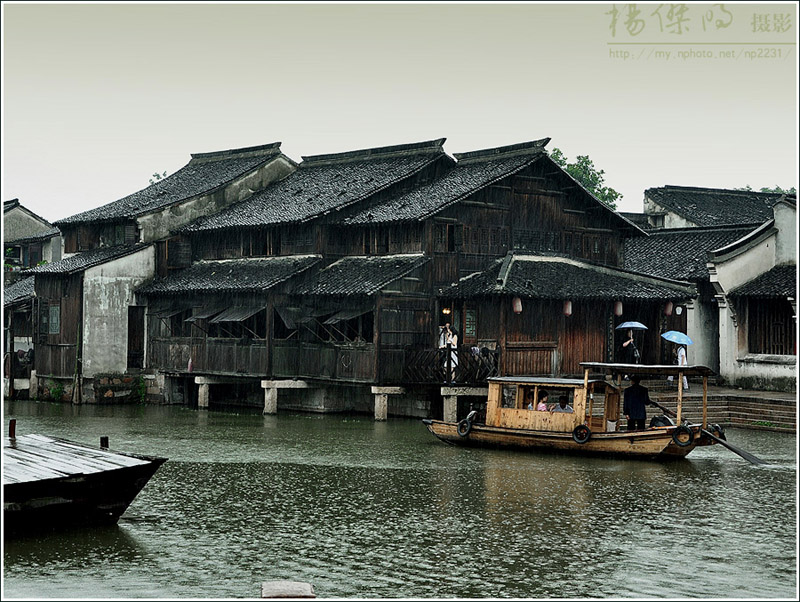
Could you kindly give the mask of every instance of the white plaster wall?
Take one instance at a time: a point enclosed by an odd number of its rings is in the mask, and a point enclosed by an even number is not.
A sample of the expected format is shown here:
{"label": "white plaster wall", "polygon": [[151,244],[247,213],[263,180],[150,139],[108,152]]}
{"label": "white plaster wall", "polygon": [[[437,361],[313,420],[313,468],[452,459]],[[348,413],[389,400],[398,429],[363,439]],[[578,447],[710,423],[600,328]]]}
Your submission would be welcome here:
{"label": "white plaster wall", "polygon": [[776,253],[776,233],[774,232],[755,245],[734,256],[715,262],[718,281],[726,293],[768,271],[775,265]]}
{"label": "white plaster wall", "polygon": [[247,199],[256,191],[260,191],[273,182],[283,178],[296,169],[285,157],[280,156],[260,168],[244,176],[226,187],[211,194],[194,197],[178,204],[167,207],[160,211],[138,218],[140,233],[140,242],[151,242],[170,237],[170,231],[188,224],[198,218],[216,213],[232,204]]}
{"label": "white plaster wall", "polygon": [[33,236],[46,230],[49,230],[52,226],[37,219],[19,207],[16,207],[3,215],[3,236],[5,241],[10,241]]}
{"label": "white plaster wall", "polygon": [[695,223],[689,221],[670,211],[647,197],[644,197],[644,214],[664,213],[664,228],[681,228],[696,227]]}
{"label": "white plaster wall", "polygon": [[56,236],[44,243],[42,250],[42,258],[49,263],[60,261],[62,257],[62,236]]}
{"label": "white plaster wall", "polygon": [[787,203],[782,202],[775,205],[774,210],[774,214],[775,224],[778,229],[775,258],[776,264],[787,263],[796,263],[797,259],[797,224],[796,207],[791,206]]}
{"label": "white plaster wall", "polygon": [[687,334],[693,340],[693,345],[689,346],[687,351],[689,364],[704,365],[719,373],[719,343],[720,339],[719,332],[718,308],[715,302],[703,303],[696,300],[687,309]]}
{"label": "white plaster wall", "polygon": [[155,275],[155,250],[152,246],[99,266],[86,270],[84,277],[83,316],[83,375],[90,378],[99,373],[121,373],[127,370],[127,345],[128,308],[133,302],[133,290]]}

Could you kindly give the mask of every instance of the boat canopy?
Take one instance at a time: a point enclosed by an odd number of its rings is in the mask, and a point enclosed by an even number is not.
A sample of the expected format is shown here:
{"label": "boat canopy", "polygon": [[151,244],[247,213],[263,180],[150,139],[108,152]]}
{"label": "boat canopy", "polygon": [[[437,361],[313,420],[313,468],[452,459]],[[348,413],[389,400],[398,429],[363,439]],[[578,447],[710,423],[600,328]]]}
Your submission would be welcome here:
{"label": "boat canopy", "polygon": [[670,375],[677,376],[681,374],[688,377],[693,376],[711,376],[715,374],[710,368],[702,365],[687,365],[683,366],[675,365],[657,365],[635,364],[607,363],[591,362],[582,362],[581,365],[584,369],[602,373],[620,373],[629,374],[666,376]]}
{"label": "boat canopy", "polygon": [[[489,382],[504,383],[509,384],[532,385],[548,385],[553,387],[562,386],[567,386],[582,387],[585,383],[584,378],[563,378],[528,376],[506,376],[502,377],[491,377],[486,380]],[[589,384],[596,382],[604,382],[604,379],[589,379]]]}

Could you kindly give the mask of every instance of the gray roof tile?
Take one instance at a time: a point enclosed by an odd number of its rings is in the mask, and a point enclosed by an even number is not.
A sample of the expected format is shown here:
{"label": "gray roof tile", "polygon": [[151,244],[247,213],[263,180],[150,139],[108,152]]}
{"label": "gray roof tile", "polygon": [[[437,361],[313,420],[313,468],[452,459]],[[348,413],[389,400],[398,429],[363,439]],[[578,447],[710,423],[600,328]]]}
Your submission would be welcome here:
{"label": "gray roof tile", "polygon": [[782,264],[775,267],[729,292],[729,296],[734,297],[775,298],[797,297],[797,264]]}
{"label": "gray roof tile", "polygon": [[29,299],[34,296],[34,284],[35,278],[31,276],[20,280],[4,288],[3,293],[3,301],[4,307],[8,307]]}
{"label": "gray roof tile", "polygon": [[353,256],[343,258],[318,272],[305,284],[297,287],[291,292],[303,295],[335,295],[339,296],[358,295],[373,295],[386,286],[426,263],[430,259],[421,254],[374,256]]}
{"label": "gray roof tile", "polygon": [[494,295],[517,296],[524,298],[553,299],[597,299],[620,300],[647,299],[671,299],[689,296],[694,290],[689,283],[660,281],[655,278],[622,270],[554,257],[513,255],[497,261],[494,265],[485,271],[462,278],[459,282],[441,291],[440,297],[468,298]]}
{"label": "gray roof tile", "polygon": [[445,156],[442,146],[444,139],[420,143],[355,151],[338,154],[304,157],[297,170],[285,178],[250,198],[215,215],[201,219],[183,229],[189,232],[241,227],[255,227],[306,221],[353,204],[411,176]]}
{"label": "gray roof tile", "polygon": [[207,292],[221,293],[226,292],[260,292],[265,291],[312,267],[322,260],[317,255],[303,255],[301,256],[288,256],[254,259],[242,259],[198,262],[187,268],[171,274],[166,278],[151,283],[140,288],[137,292],[148,295],[184,295],[188,293]]}
{"label": "gray roof tile", "polygon": [[268,145],[208,153],[194,154],[188,164],[173,174],[137,192],[111,203],[54,222],[60,225],[71,225],[80,223],[128,219],[143,215],[218,188],[252,171],[261,165],[280,155],[280,141]]}
{"label": "gray roof tile", "polygon": [[647,189],[644,195],[663,207],[679,215],[698,226],[715,226],[763,223],[773,217],[772,207],[781,198],[781,194],[708,188],[677,186],[668,186]]}
{"label": "gray roof tile", "polygon": [[754,225],[722,228],[696,228],[657,230],[650,230],[647,236],[626,239],[624,243],[624,268],[632,271],[649,274],[665,278],[696,281],[709,279],[706,265],[708,252],[728,245],[752,232]]}
{"label": "gray roof tile", "polygon": [[23,271],[24,274],[73,274],[144,249],[152,245],[144,244],[124,245],[109,247],[102,247],[76,254],[58,261],[31,268]]}
{"label": "gray roof tile", "polygon": [[393,222],[424,219],[494,183],[519,171],[546,155],[544,147],[549,140],[546,138],[538,141],[455,155],[458,160],[458,164],[442,177],[402,195],[387,199],[359,210],[351,215],[341,218],[341,224],[361,224]]}

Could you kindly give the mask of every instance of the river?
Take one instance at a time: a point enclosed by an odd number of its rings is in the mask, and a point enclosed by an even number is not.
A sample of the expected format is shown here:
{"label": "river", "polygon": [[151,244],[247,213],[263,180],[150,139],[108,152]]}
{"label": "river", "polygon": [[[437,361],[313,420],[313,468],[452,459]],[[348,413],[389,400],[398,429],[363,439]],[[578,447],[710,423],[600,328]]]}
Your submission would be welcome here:
{"label": "river", "polygon": [[796,435],[729,428],[728,441],[768,461],[767,467],[753,466],[722,446],[698,448],[685,460],[675,462],[627,461],[455,448],[436,441],[419,420],[397,419],[377,423],[369,416],[298,414],[261,415],[253,410],[200,411],[177,406],[82,406],[28,401],[4,402],[4,429],[16,417],[18,434],[40,433],[98,445],[101,436],[109,436],[111,449],[169,457],[115,527],[4,541],[4,598],[259,598],[261,581],[284,580],[311,582],[318,597],[375,598],[793,598],[797,591]]}

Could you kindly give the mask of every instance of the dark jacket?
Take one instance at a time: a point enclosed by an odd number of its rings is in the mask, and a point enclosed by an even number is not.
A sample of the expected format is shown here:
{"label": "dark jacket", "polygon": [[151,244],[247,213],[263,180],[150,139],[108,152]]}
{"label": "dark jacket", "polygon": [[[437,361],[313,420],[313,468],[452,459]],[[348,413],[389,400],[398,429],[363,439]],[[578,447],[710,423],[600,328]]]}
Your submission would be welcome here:
{"label": "dark jacket", "polygon": [[625,390],[624,395],[623,414],[627,416],[631,419],[646,419],[646,405],[650,404],[648,389],[638,384],[633,384]]}

